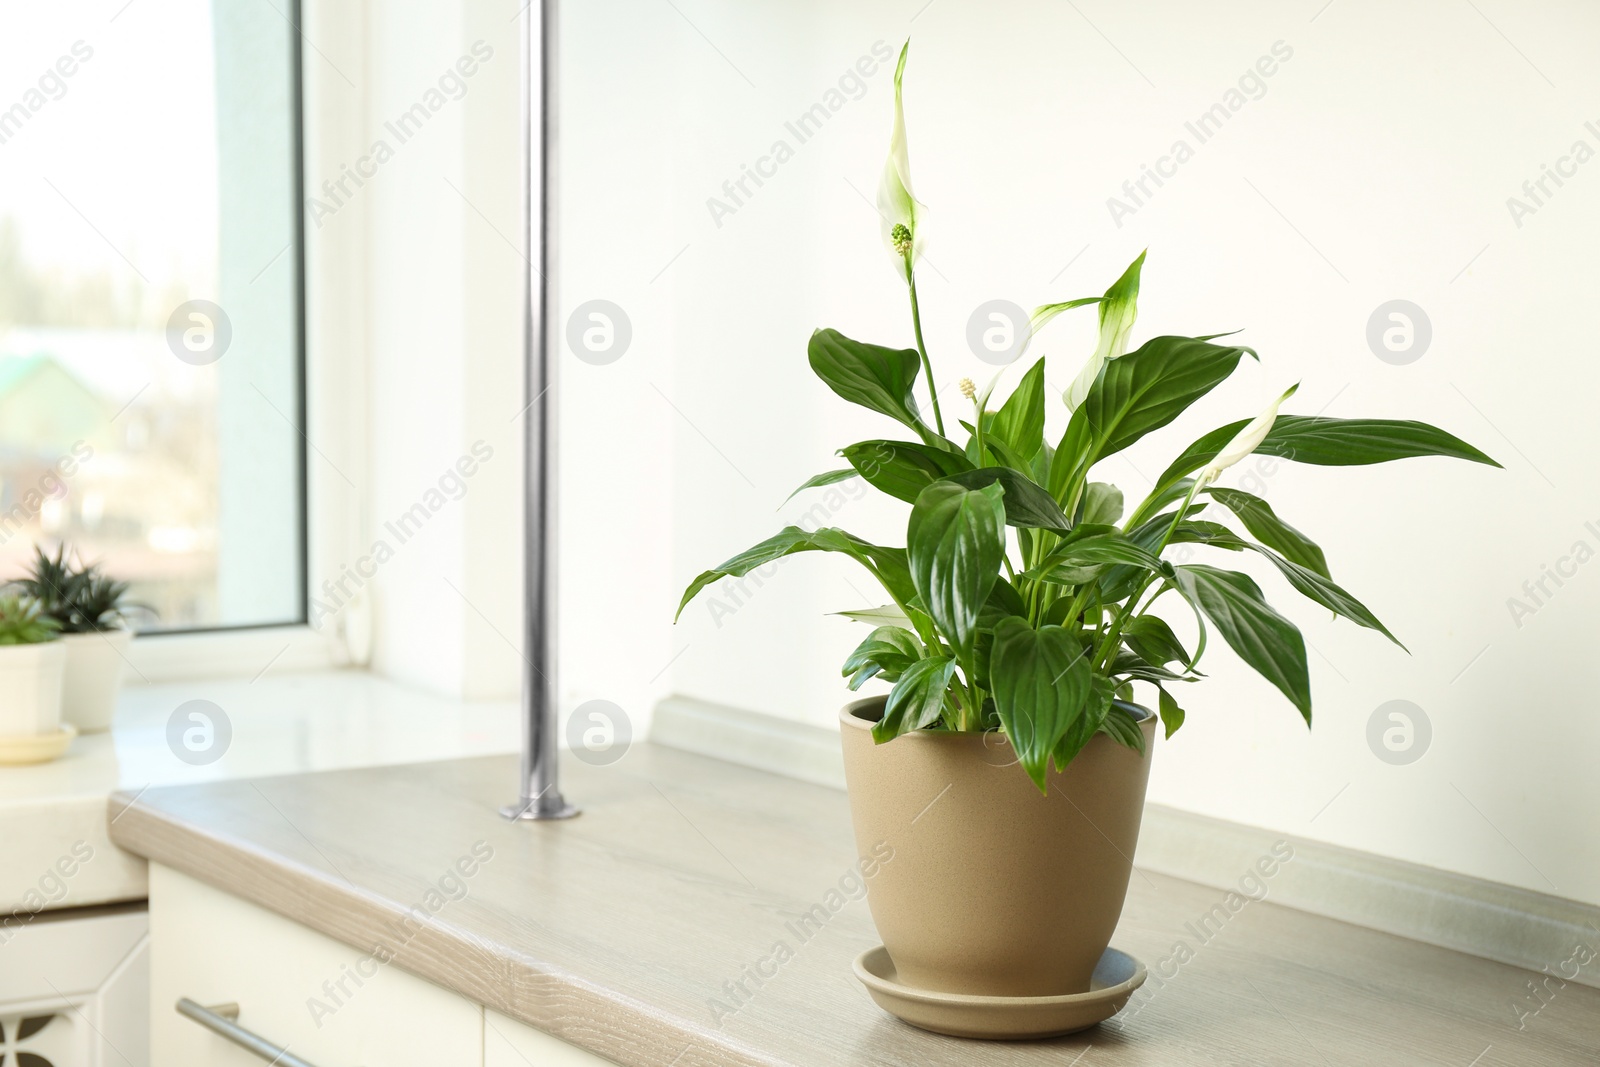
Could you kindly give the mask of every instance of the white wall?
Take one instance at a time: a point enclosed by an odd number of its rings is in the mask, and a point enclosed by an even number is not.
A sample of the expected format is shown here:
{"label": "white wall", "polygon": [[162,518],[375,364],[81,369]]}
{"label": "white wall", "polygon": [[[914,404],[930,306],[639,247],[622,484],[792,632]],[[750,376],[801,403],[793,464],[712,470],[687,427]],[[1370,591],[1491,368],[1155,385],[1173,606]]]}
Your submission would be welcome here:
{"label": "white wall", "polygon": [[[1600,605],[1600,564],[1584,565],[1518,626],[1506,601],[1581,540],[1600,550],[1600,503],[1586,474],[1595,376],[1580,311],[1599,274],[1585,242],[1597,222],[1600,164],[1585,167],[1518,228],[1505,201],[1583,138],[1597,76],[1582,51],[1600,17],[1577,3],[1505,5],[1321,3],[1228,5],[885,2],[755,6],[723,0],[566,5],[561,318],[592,298],[618,303],[632,320],[633,346],[611,365],[562,361],[562,657],[566,700],[611,699],[641,724],[654,698],[671,691],[826,725],[847,695],[836,665],[863,632],[824,613],[876,602],[865,576],[840,559],[795,557],[714,620],[705,601],[668,627],[677,592],[695,573],[802,516],[816,499],[779,506],[805,476],[837,466],[832,449],[894,428],[835,400],[805,367],[805,337],[822,324],[880,343],[910,344],[904,290],[884,260],[870,203],[889,131],[892,84],[884,68],[720,227],[705,202],[762,155],[876,43],[915,38],[907,85],[913,175],[933,213],[923,293],[930,346],[951,409],[956,378],[985,372],[961,339],[970,310],[994,296],[1029,305],[1100,292],[1141,248],[1150,247],[1137,337],[1240,328],[1263,355],[1186,420],[1105,467],[1132,497],[1191,438],[1302,381],[1291,412],[1426,418],[1500,457],[1506,471],[1426,459],[1366,470],[1281,467],[1263,480],[1280,513],[1323,543],[1337,578],[1380,614],[1413,654],[1301,604],[1267,574],[1261,583],[1302,625],[1311,648],[1317,726],[1308,733],[1288,704],[1214,642],[1207,682],[1188,691],[1189,725],[1157,754],[1152,800],[1599,904],[1590,765],[1600,733],[1590,702],[1586,639]],[[515,260],[439,176],[477,183],[483,214],[514,236],[513,200],[501,180],[507,100],[473,88],[464,103],[372,188],[370,524],[415,501],[422,478],[492,427],[516,371],[499,287]],[[511,454],[500,450],[481,482],[380,578],[377,663],[387,672],[458,690],[505,683],[515,657],[439,579],[454,574],[514,641],[516,552],[504,522],[518,485]],[[377,116],[407,97],[503,13],[496,4],[384,5],[370,16]],[[1279,40],[1294,53],[1177,175],[1118,227],[1105,201],[1161,154]],[[1396,297],[1419,303],[1434,325],[1430,351],[1407,367],[1380,362],[1364,340],[1369,314]],[[1380,762],[1365,740],[1373,710],[1393,698],[1417,703],[1433,724],[1431,748],[1409,767]],[[846,493],[828,521],[890,544],[903,540],[904,507]],[[1039,345],[1060,388],[1092,345],[1089,317],[1060,321]]]}
{"label": "white wall", "polygon": [[[837,466],[831,448],[894,428],[835,400],[807,371],[804,340],[820,324],[883,343],[910,344],[903,290],[884,261],[870,205],[892,114],[890,73],[883,70],[734,215],[715,225],[705,205],[876,42],[915,37],[907,84],[912,173],[934,221],[923,285],[930,346],[951,407],[956,377],[985,371],[961,340],[968,313],[998,295],[1025,305],[1100,292],[1142,247],[1150,249],[1137,337],[1241,328],[1263,355],[1180,425],[1105,466],[1133,497],[1188,440],[1302,381],[1292,412],[1426,418],[1501,458],[1506,471],[1428,459],[1363,470],[1282,466],[1264,481],[1279,512],[1323,543],[1336,576],[1408,642],[1412,655],[1305,605],[1264,574],[1261,583],[1303,626],[1311,651],[1317,723],[1309,734],[1289,705],[1214,641],[1209,681],[1188,691],[1189,725],[1157,754],[1152,800],[1587,901],[1600,902],[1590,763],[1599,737],[1586,652],[1600,600],[1600,564],[1583,567],[1518,627],[1506,602],[1580,540],[1599,550],[1600,505],[1588,476],[1595,377],[1582,309],[1600,274],[1589,247],[1600,195],[1600,162],[1584,167],[1519,229],[1505,200],[1588,132],[1595,71],[1580,49],[1600,28],[1600,14],[1574,2],[1513,5],[1248,4],[846,3],[766,6],[700,1],[571,6],[568,68],[585,67],[567,101],[589,158],[569,155],[568,287],[603,278],[651,349],[612,367],[618,388],[589,398],[596,421],[617,410],[618,451],[672,453],[671,509],[644,498],[614,505],[633,528],[626,582],[599,584],[608,614],[665,630],[660,588],[631,589],[669,540],[674,586],[802,514],[807,504],[778,504],[807,475]],[[673,632],[673,691],[825,724],[846,695],[835,666],[862,632],[823,613],[873,601],[865,576],[838,558],[791,559],[718,626],[703,602]],[[1119,229],[1105,201],[1156,158],[1279,40],[1294,53],[1213,139]],[[1395,297],[1419,303],[1434,325],[1431,350],[1408,367],[1380,362],[1364,340],[1368,315]],[[1381,763],[1365,741],[1369,716],[1391,698],[1422,706],[1434,727],[1430,751],[1409,767]],[[1087,318],[1059,323],[1040,345],[1056,387],[1067,384],[1092,342]],[[831,521],[873,538],[903,540],[903,506],[847,499]],[[608,669],[578,653],[570,672]],[[590,468],[596,480],[615,476],[609,459]],[[632,198],[614,202],[621,166]]]}
{"label": "white wall", "polygon": [[[364,5],[315,5],[305,61],[315,96],[308,184],[313,195],[384,140],[394,151],[351,196],[307,227],[313,248],[312,319],[323,324],[322,403],[327,409],[311,463],[321,514],[349,511],[345,544],[323,552],[315,569],[336,579],[384,543],[394,550],[347,604],[341,597],[327,623],[358,635],[370,625],[373,669],[438,692],[476,698],[515,695],[521,664],[522,338],[519,62],[524,4],[510,0],[411,1]],[[560,419],[562,689],[567,710],[594,698],[614,702],[643,730],[654,701],[668,691],[670,562],[668,415],[651,380],[671,388],[669,290],[647,288],[655,269],[638,249],[664,240],[670,185],[640,191],[674,149],[671,122],[644,123],[625,140],[586,116],[628,107],[611,66],[575,60],[562,74],[572,103],[563,110],[573,236],[561,283],[572,304],[603,297],[622,303],[640,324],[626,358],[606,367],[563,357],[556,392]],[[577,57],[632,53],[631,76],[648,81],[671,77],[672,53],[653,66],[652,46],[663,22],[572,18],[570,47]],[[389,529],[480,441],[494,454],[403,545]],[[387,126],[426,95],[461,57],[478,55],[477,71],[404,144]]]}

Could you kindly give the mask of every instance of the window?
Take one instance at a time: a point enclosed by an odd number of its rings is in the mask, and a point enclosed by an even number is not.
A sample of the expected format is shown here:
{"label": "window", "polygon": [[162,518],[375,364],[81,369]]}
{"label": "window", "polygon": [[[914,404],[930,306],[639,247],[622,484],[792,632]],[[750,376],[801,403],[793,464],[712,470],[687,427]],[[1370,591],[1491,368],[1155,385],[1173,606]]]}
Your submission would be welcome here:
{"label": "window", "polygon": [[300,184],[298,9],[288,1],[210,4],[204,0],[133,1],[124,5],[10,4],[0,16],[0,576],[17,576],[38,545],[66,544],[132,585],[133,596],[158,612],[144,630],[189,630],[295,623],[305,620],[305,478],[302,250]]}

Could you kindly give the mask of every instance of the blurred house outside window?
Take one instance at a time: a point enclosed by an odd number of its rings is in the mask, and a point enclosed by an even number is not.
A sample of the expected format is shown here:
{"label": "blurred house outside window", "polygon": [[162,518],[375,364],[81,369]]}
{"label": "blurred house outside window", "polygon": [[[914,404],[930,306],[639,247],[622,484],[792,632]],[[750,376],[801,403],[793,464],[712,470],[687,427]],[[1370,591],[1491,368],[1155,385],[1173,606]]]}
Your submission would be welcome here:
{"label": "blurred house outside window", "polygon": [[304,507],[301,238],[299,229],[298,58],[290,5],[172,0],[127,5],[7,5],[0,13],[0,578],[19,576],[38,545],[50,550],[62,543],[132,585],[132,596],[157,612],[142,630],[188,630],[295,623],[304,620]]}

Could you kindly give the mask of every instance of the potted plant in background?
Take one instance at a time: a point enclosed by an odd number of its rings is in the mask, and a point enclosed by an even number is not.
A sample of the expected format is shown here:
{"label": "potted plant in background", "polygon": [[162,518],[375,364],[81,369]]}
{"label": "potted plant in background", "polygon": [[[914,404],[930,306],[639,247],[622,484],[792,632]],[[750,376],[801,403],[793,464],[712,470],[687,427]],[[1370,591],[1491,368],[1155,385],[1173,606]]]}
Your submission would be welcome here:
{"label": "potted plant in background", "polygon": [[[1119,488],[1092,478],[1099,464],[1175,420],[1256,352],[1213,336],[1159,336],[1131,348],[1144,255],[1100,296],[1043,305],[1026,325],[1030,334],[1072,307],[1098,308],[1099,340],[1063,397],[1064,429],[1048,444],[1045,360],[1033,361],[1003,403],[989,407],[999,376],[982,389],[963,379],[970,414],[946,424],[922,332],[915,277],[923,207],[912,195],[901,96],[906,50],[896,66],[894,130],[878,202],[891,261],[908,288],[914,348],[881,347],[821,329],[809,339],[809,365],[834,393],[900,424],[910,435],[858,442],[839,450],[849,466],[810,478],[802,490],[858,477],[910,507],[905,547],[877,545],[840,529],[790,527],[695,578],[678,610],[709,584],[802,551],[849,555],[879,581],[890,603],[841,613],[874,627],[842,667],[852,690],[875,678],[893,684],[889,694],[850,703],[840,714],[847,780],[859,849],[887,841],[895,855],[868,884],[869,906],[885,946],[862,954],[855,970],[879,1004],[916,1025],[962,1036],[1036,1037],[1082,1029],[1117,1012],[1144,977],[1143,966],[1109,947],[1131,872],[1158,717],[1169,738],[1185,721],[1177,690],[1195,680],[1211,628],[1311,722],[1311,695],[1304,639],[1247,574],[1208,563],[1166,559],[1175,545],[1263,557],[1291,589],[1328,611],[1395,639],[1371,611],[1333,580],[1322,550],[1257,496],[1219,484],[1227,469],[1255,451],[1312,465],[1362,465],[1427,455],[1499,464],[1446,431],[1415,421],[1278,415],[1293,386],[1253,418],[1218,427],[1189,444],[1130,508]],[[1194,619],[1193,645],[1151,608],[1164,598]],[[931,425],[914,397],[920,371],[928,389]],[[1136,686],[1150,693],[1156,712],[1133,702]]]}
{"label": "potted plant in background", "polygon": [[58,625],[66,651],[66,661],[62,717],[85,733],[110,729],[132,633],[127,624],[127,612],[135,607],[127,602],[128,584],[108,577],[97,564],[76,563],[66,545],[61,545],[53,558],[37,546],[29,575],[13,583],[19,591],[39,602],[45,615]]}
{"label": "potted plant in background", "polygon": [[26,597],[0,597],[0,763],[29,763],[50,759],[62,752],[77,731],[60,723],[66,649],[58,638],[58,624],[44,613],[38,600]]}

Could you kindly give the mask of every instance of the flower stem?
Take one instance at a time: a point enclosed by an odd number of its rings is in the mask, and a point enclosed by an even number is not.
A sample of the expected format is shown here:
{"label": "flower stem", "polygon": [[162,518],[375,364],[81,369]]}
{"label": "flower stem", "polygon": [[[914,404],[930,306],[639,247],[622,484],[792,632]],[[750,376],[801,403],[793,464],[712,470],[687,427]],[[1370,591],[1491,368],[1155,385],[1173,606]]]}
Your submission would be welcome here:
{"label": "flower stem", "polygon": [[938,433],[944,437],[945,431],[930,360],[924,343],[917,292],[910,252],[908,250],[905,263],[916,341],[933,408]]}

